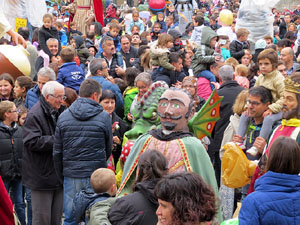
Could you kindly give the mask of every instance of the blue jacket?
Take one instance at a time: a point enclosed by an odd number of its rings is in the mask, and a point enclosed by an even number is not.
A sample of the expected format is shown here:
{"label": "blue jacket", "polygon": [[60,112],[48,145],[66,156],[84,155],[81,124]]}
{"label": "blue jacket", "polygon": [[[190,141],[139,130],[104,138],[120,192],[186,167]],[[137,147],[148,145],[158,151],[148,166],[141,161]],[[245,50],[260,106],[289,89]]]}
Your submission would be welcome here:
{"label": "blue jacket", "polygon": [[132,20],[131,20],[130,24],[127,29],[127,33],[130,35],[132,35],[131,30],[132,27],[134,26],[138,26],[139,28],[139,33],[142,34],[140,33],[144,32],[144,23],[141,19],[137,19],[139,20],[135,22]]}
{"label": "blue jacket", "polygon": [[77,66],[76,62],[67,62],[69,63],[64,63],[59,69],[57,78],[57,82],[58,82],[67,87],[74,89],[78,94],[81,83],[84,81],[85,78],[84,73],[80,67],[78,66]]}
{"label": "blue jacket", "polygon": [[59,35],[61,44],[63,46],[67,46],[68,42],[68,38],[64,30],[62,29],[63,30],[59,31]]}
{"label": "blue jacket", "polygon": [[77,223],[85,221],[85,212],[90,208],[96,203],[99,201],[107,200],[106,199],[112,197],[107,193],[99,193],[101,194],[94,193],[94,190],[92,189],[88,189],[86,190],[82,190],[79,192],[77,192],[74,198],[73,203],[72,216],[75,220]]}
{"label": "blue jacket", "polygon": [[55,133],[54,141],[53,154],[54,166],[58,177],[62,180],[64,176],[74,178],[86,178],[91,176],[92,172],[98,168],[102,168],[107,166],[107,159],[110,157],[112,149],[112,123],[109,114],[103,110],[102,106],[94,100],[87,98],[78,98],[68,109],[61,114],[58,120]]}
{"label": "blue jacket", "polygon": [[30,110],[39,100],[40,95],[41,97],[41,93],[39,88],[37,84],[35,86],[30,89],[27,93],[25,101],[25,107],[29,109]]}
{"label": "blue jacket", "polygon": [[285,174],[268,171],[268,172],[255,182],[255,191],[246,197],[242,203],[242,207],[239,216],[239,225],[269,225],[273,224],[288,225],[300,225],[300,175],[295,175]]}
{"label": "blue jacket", "polygon": [[114,84],[107,80],[102,76],[91,76],[90,79],[93,79],[97,81],[101,84],[103,92],[105,90],[111,90],[116,96],[116,109],[122,109],[122,108],[124,104],[123,97],[121,92],[117,84]]}

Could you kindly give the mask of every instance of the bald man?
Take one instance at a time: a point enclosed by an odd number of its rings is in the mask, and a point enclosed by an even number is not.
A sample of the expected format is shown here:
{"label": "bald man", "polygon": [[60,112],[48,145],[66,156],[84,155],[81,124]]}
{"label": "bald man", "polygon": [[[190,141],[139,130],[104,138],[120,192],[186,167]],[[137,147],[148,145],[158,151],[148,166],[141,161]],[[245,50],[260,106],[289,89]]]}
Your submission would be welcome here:
{"label": "bald man", "polygon": [[286,47],[282,49],[280,55],[280,60],[283,61],[283,62],[286,67],[286,71],[288,76],[289,76],[294,72],[300,69],[300,64],[297,63],[293,61],[294,56],[294,52],[292,48],[290,47]]}

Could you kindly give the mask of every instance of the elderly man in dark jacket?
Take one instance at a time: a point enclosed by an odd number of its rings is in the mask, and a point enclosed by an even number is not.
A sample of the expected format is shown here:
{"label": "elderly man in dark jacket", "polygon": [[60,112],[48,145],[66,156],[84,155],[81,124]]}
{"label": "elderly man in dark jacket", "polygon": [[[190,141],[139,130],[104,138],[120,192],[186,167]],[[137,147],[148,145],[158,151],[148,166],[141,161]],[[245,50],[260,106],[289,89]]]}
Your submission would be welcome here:
{"label": "elderly man in dark jacket", "polygon": [[49,81],[44,86],[42,90],[42,96],[40,96],[40,101],[30,110],[23,126],[23,137],[24,147],[22,169],[22,181],[24,186],[31,189],[32,209],[32,225],[60,225],[63,208],[63,192],[62,185],[55,171],[53,163],[53,152],[54,136],[56,124],[59,115],[63,109],[61,107],[64,97],[64,86],[55,81]]}
{"label": "elderly man in dark jacket", "polygon": [[112,123],[109,114],[105,112],[99,102],[101,95],[101,85],[95,80],[91,79],[87,79],[80,85],[79,93],[80,97],[59,117],[55,134],[54,147],[53,152],[55,169],[59,177],[64,184],[64,211],[65,217],[64,224],[77,224],[74,217],[72,217],[73,200],[77,192],[91,188],[90,183],[90,177],[94,170],[107,167],[106,160],[111,156],[112,142]]}
{"label": "elderly man in dark jacket", "polygon": [[208,153],[210,156],[215,168],[215,171],[218,184],[219,186],[220,182],[221,162],[219,156],[219,152],[224,133],[225,130],[229,123],[229,119],[233,112],[232,107],[238,94],[244,89],[234,80],[234,74],[233,76],[234,71],[232,67],[228,65],[223,65],[219,70],[219,77],[221,85],[217,92],[219,96],[224,96],[220,106],[220,118],[217,122],[212,133],[212,138],[211,143],[208,148]]}

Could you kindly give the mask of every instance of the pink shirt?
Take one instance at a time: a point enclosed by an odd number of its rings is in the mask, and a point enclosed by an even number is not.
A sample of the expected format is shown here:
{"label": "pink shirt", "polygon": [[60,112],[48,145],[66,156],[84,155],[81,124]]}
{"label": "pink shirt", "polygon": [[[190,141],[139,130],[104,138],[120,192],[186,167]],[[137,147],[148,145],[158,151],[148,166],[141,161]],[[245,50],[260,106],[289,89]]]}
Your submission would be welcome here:
{"label": "pink shirt", "polygon": [[209,80],[203,77],[199,77],[197,81],[197,92],[198,96],[199,96],[205,99],[206,100],[208,99],[212,92],[212,91]]}

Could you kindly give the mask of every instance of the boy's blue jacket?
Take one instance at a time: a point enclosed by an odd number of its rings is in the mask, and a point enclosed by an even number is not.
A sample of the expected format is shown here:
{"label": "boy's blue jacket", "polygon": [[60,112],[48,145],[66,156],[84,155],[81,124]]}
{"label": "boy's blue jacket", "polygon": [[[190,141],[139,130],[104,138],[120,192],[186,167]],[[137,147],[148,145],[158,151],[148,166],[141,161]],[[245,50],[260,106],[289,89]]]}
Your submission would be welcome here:
{"label": "boy's blue jacket", "polygon": [[67,62],[69,63],[64,63],[59,69],[57,78],[57,82],[58,82],[67,87],[74,89],[78,93],[81,83],[83,82],[85,78],[84,73],[80,67],[78,66],[77,66],[76,62]]}

